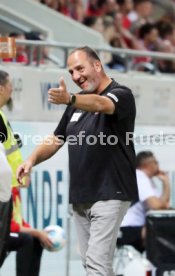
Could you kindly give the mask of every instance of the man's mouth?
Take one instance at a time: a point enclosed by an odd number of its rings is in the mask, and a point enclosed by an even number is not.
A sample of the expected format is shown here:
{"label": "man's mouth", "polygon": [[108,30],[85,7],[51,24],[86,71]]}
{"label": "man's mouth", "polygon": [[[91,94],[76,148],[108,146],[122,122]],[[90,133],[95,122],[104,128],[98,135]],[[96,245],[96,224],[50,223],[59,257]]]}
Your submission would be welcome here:
{"label": "man's mouth", "polygon": [[83,81],[79,81],[79,83],[78,83],[80,87],[84,87],[86,84],[86,80],[81,80]]}

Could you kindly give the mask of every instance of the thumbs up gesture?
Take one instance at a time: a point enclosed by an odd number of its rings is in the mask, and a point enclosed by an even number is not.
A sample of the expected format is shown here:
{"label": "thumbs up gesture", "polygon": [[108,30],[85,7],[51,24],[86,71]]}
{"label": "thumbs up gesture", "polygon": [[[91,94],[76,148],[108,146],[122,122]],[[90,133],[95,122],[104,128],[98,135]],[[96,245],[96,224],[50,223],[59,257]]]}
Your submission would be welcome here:
{"label": "thumbs up gesture", "polygon": [[70,100],[70,95],[67,90],[66,85],[64,81],[63,77],[61,77],[59,83],[59,87],[57,88],[53,88],[49,89],[48,94],[48,100],[50,103],[59,104],[69,104]]}

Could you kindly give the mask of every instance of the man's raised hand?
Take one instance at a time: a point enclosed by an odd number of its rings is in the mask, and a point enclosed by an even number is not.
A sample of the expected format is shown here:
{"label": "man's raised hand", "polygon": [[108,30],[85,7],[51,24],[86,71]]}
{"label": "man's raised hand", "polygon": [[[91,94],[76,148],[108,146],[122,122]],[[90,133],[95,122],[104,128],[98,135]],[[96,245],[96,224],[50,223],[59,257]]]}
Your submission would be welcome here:
{"label": "man's raised hand", "polygon": [[59,104],[69,104],[70,100],[70,94],[68,93],[66,85],[64,81],[63,77],[61,77],[59,83],[59,87],[57,88],[53,88],[49,89],[48,94],[48,100],[50,103]]}

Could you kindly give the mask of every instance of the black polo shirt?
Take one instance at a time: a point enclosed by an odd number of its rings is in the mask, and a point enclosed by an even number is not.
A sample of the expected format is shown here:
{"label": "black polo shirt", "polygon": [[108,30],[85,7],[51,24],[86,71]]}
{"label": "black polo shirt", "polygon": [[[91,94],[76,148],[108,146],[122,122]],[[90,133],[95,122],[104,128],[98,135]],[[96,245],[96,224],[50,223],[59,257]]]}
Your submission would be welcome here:
{"label": "black polo shirt", "polygon": [[101,200],[117,199],[122,200],[136,200],[138,195],[135,171],[135,154],[133,142],[127,139],[127,133],[131,137],[134,130],[135,112],[135,103],[133,95],[128,88],[120,85],[113,80],[110,84],[100,95],[108,97],[113,101],[116,107],[114,115],[109,115],[102,113],[95,112],[95,113],[76,109],[71,106],[68,106],[59,124],[53,133],[65,141],[68,141],[70,177],[70,196],[69,194],[70,203],[86,203],[95,202]]}

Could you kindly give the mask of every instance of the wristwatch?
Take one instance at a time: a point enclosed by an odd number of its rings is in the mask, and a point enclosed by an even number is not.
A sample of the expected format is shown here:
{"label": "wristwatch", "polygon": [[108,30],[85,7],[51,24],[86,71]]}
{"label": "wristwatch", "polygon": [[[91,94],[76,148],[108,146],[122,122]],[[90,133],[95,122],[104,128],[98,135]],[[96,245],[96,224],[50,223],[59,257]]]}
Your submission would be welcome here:
{"label": "wristwatch", "polygon": [[70,98],[69,105],[73,105],[76,101],[76,95],[72,93],[70,93]]}

